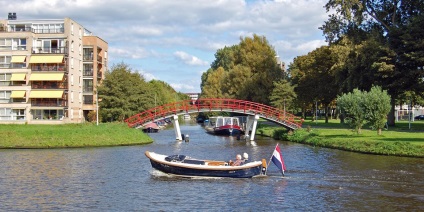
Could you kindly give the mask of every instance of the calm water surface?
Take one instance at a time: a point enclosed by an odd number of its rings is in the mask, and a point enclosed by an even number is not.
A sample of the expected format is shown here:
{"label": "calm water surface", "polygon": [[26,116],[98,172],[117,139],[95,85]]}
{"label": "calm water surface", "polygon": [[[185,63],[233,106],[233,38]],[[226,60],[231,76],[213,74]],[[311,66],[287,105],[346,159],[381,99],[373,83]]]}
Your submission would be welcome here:
{"label": "calm water surface", "polygon": [[182,125],[182,133],[190,135],[190,142],[176,142],[173,129],[165,130],[151,135],[156,142],[148,145],[140,146],[76,149],[30,150],[0,150],[0,211],[306,211],[345,211],[424,211],[424,159],[368,155],[308,146],[294,143],[279,141],[287,168],[286,177],[282,178],[276,167],[271,164],[268,173],[268,177],[249,179],[190,179],[167,176],[152,169],[148,159],[143,155],[146,150],[166,154],[183,154],[198,158],[225,160],[233,159],[237,153],[247,152],[252,160],[269,159],[277,142],[273,139],[257,136],[254,142],[238,141],[234,139],[209,135],[197,124]]}

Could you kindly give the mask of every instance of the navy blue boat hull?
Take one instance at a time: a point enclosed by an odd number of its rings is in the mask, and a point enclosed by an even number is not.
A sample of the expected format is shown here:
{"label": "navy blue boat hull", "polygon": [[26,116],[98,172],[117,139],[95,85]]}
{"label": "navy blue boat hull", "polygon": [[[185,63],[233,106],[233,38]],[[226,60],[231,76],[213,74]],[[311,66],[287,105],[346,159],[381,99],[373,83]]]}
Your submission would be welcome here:
{"label": "navy blue boat hull", "polygon": [[191,159],[184,158],[180,158],[173,156],[166,157],[172,159],[167,161],[159,159],[155,159],[155,157],[151,155],[155,153],[146,152],[146,156],[148,157],[153,168],[162,172],[169,174],[184,176],[196,177],[216,177],[239,178],[251,178],[258,175],[264,174],[264,170],[262,167],[263,162],[255,162],[250,165],[249,163],[243,166],[221,166],[205,165],[205,161],[201,160]]}
{"label": "navy blue boat hull", "polygon": [[214,177],[219,177],[242,178],[251,178],[254,176],[261,174],[262,166],[259,166],[250,168],[234,170],[209,170],[195,169],[175,166],[171,166],[154,161],[150,160],[152,167],[156,169],[165,173],[177,175],[188,176]]}

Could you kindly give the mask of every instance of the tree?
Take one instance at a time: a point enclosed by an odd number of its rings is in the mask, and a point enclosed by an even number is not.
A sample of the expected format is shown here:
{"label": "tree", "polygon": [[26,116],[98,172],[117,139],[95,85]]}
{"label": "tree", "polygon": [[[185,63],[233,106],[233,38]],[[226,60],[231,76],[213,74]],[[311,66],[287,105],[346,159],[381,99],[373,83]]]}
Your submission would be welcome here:
{"label": "tree", "polygon": [[381,132],[385,125],[387,121],[387,116],[390,111],[391,107],[390,102],[390,97],[387,93],[387,91],[383,91],[380,86],[372,87],[370,91],[364,94],[364,101],[365,99],[364,110],[366,115],[365,117],[368,122],[372,128],[377,130],[378,135],[381,135]]}
{"label": "tree", "polygon": [[271,105],[280,109],[287,110],[291,106],[293,105],[293,101],[296,97],[296,93],[294,91],[294,87],[286,80],[282,80],[274,82],[274,88],[272,92],[270,97],[271,103]]}
{"label": "tree", "polygon": [[293,79],[293,82],[296,86],[296,94],[301,98],[309,103],[313,103],[314,101],[318,101],[324,105],[326,114],[325,113],[326,123],[328,123],[329,109],[330,104],[337,96],[339,90],[336,81],[334,68],[337,61],[337,55],[332,52],[329,46],[322,46],[309,53],[305,56],[296,58],[294,62],[296,64],[290,67],[291,74]]}
{"label": "tree", "polygon": [[361,133],[361,129],[364,123],[368,123],[372,128],[377,130],[378,135],[381,135],[381,130],[384,126],[387,120],[387,115],[389,112],[391,107],[390,104],[390,97],[387,93],[387,91],[383,91],[380,86],[373,86],[369,92],[363,91],[358,90],[360,89],[354,89],[353,92],[341,95],[337,99],[337,105],[340,110],[346,115],[346,119],[349,124],[354,127],[358,134]]}
{"label": "tree", "polygon": [[361,91],[357,89],[354,89],[353,92],[348,93],[342,95],[337,98],[337,106],[339,110],[341,110],[345,117],[346,121],[350,126],[354,127],[357,133],[360,134],[361,132],[362,126],[364,125],[365,121],[365,113],[363,105],[365,104],[364,101],[363,95]]}
{"label": "tree", "polygon": [[424,65],[423,54],[424,56],[424,38],[422,35],[424,32],[424,2],[415,0],[329,0],[326,6],[327,11],[336,11],[329,18],[321,28],[330,44],[335,43],[345,36],[349,36],[356,44],[366,41],[360,45],[365,45],[372,44],[372,48],[363,47],[360,53],[365,55],[360,56],[363,60],[358,64],[367,67],[371,67],[371,69],[364,69],[357,66],[348,67],[349,70],[357,70],[350,73],[358,77],[357,71],[369,71],[374,72],[368,75],[374,83],[382,86],[391,96],[391,103],[392,107],[389,117],[389,124],[394,126],[394,108],[397,98],[405,92],[410,91],[420,93],[424,93],[424,83],[422,79],[424,75],[422,68]]}
{"label": "tree", "polygon": [[222,89],[223,85],[222,85],[227,73],[226,73],[222,67],[220,67],[215,71],[209,72],[207,79],[202,88],[202,97],[207,98],[223,98],[224,96]]}
{"label": "tree", "polygon": [[151,97],[153,90],[138,72],[133,72],[124,62],[113,66],[111,71],[106,72],[104,81],[102,83],[98,88],[99,98],[103,99],[99,103],[101,115],[103,121],[122,121],[130,116],[145,110],[154,106],[154,98]]}
{"label": "tree", "polygon": [[265,37],[254,35],[252,37],[240,38],[240,44],[218,50],[215,55],[216,59],[212,63],[211,68],[202,74],[202,81],[201,85],[203,97],[221,97],[234,98],[248,100],[266,104],[269,104],[269,94],[273,89],[273,81],[281,79],[283,75],[281,70],[277,64],[275,51],[269,44]]}

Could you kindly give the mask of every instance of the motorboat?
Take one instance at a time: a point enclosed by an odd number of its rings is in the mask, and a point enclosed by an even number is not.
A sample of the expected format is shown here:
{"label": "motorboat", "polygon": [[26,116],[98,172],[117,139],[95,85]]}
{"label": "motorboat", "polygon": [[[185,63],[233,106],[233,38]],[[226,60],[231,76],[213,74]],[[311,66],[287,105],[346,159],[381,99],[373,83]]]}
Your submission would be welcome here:
{"label": "motorboat", "polygon": [[265,158],[260,161],[245,162],[238,166],[233,166],[228,162],[224,161],[195,159],[185,155],[167,155],[159,154],[154,152],[146,151],[145,154],[148,157],[153,168],[167,174],[188,177],[216,177],[239,178],[250,178],[265,175],[267,165]]}
{"label": "motorboat", "polygon": [[219,117],[210,117],[206,123],[205,121],[205,128],[206,132],[217,135],[222,135],[237,136],[243,133],[244,131],[242,126],[240,123],[239,118],[235,117],[217,116]]}

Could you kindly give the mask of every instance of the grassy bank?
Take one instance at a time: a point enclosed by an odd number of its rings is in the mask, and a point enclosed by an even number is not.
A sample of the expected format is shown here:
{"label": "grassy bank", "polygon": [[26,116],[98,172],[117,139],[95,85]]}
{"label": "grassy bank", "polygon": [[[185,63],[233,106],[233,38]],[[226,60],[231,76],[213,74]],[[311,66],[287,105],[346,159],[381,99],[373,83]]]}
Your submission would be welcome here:
{"label": "grassy bank", "polygon": [[380,136],[376,132],[365,127],[360,135],[353,131],[347,126],[333,121],[327,124],[322,121],[318,121],[318,123],[304,123],[303,128],[292,133],[288,133],[284,128],[276,126],[270,126],[263,123],[258,130],[258,134],[272,137],[276,139],[285,140],[317,146],[344,150],[372,154],[418,157],[424,157],[424,122],[414,122],[409,129],[409,122],[397,123],[395,127],[390,127],[389,130],[384,130]]}
{"label": "grassy bank", "polygon": [[52,148],[75,147],[88,147],[109,146],[132,145],[144,144],[153,142],[153,140],[147,135],[138,130],[130,128],[125,124],[119,123],[108,123],[96,125],[89,123],[87,124],[76,124],[54,125],[0,125],[0,134],[2,137],[0,140],[0,148]]}

